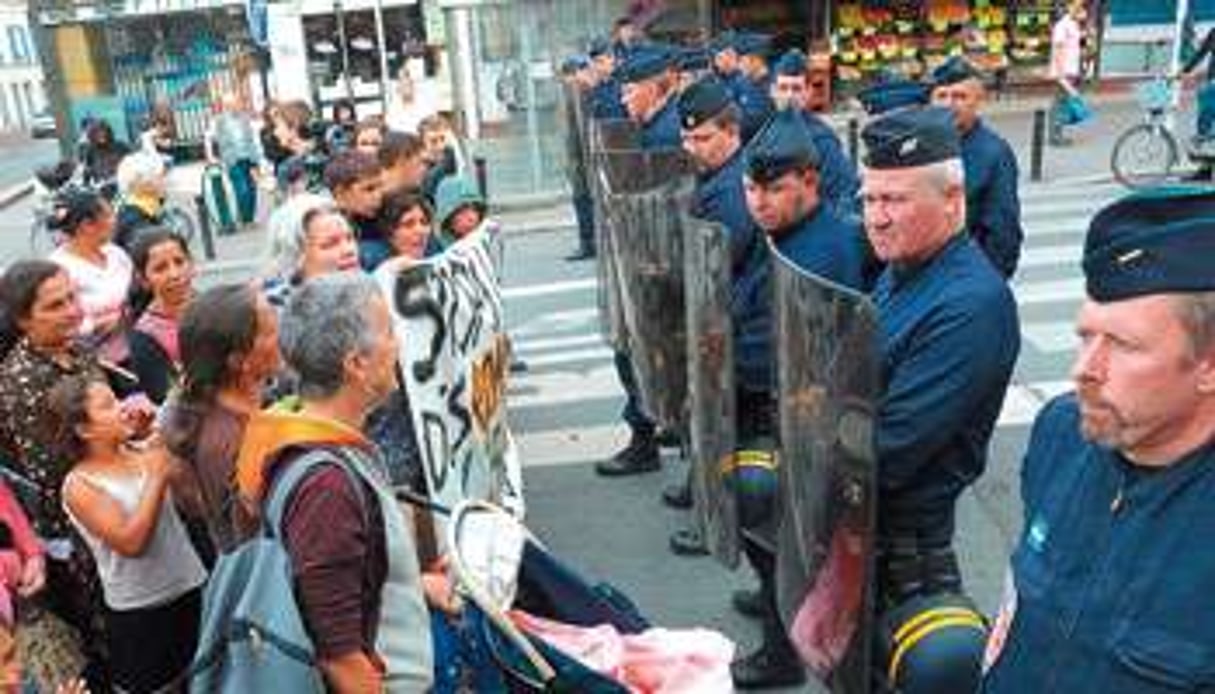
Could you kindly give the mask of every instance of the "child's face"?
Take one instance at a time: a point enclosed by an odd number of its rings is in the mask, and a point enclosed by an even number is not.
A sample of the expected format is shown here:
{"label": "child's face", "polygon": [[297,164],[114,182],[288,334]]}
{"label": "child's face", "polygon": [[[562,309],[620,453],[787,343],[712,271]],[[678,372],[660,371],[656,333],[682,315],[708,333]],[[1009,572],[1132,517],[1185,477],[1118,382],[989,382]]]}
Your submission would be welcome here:
{"label": "child's face", "polygon": [[335,200],[341,209],[357,217],[369,219],[374,217],[378,214],[382,200],[382,195],[380,177],[377,171],[375,175],[364,178],[349,185],[333,191]]}
{"label": "child's face", "polygon": [[118,400],[108,385],[101,382],[95,382],[89,386],[86,396],[85,410],[88,419],[80,435],[87,441],[99,444],[121,443],[129,439],[133,434],[133,428],[124,413]]}
{"label": "child's face", "polygon": [[480,224],[483,218],[481,211],[474,206],[468,205],[456,211],[450,218],[448,225],[453,236],[458,239],[462,238],[473,232]]}

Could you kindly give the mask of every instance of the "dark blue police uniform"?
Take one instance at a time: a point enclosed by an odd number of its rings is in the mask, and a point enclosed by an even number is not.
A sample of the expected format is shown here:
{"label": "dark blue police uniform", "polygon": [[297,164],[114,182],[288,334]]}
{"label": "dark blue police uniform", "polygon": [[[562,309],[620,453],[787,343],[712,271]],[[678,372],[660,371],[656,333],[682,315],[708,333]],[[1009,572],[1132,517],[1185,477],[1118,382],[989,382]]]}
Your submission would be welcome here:
{"label": "dark blue police uniform", "polygon": [[[1011,580],[989,650],[984,692],[996,693],[1093,691],[1126,694],[1215,691],[1215,547],[1215,432],[1199,430],[1191,449],[1170,460],[1138,465],[1119,450],[1086,440],[1082,433],[1080,404],[1070,393],[1048,403],[1035,422],[1021,471],[1024,529],[1011,561]],[[1083,262],[1088,299],[1100,305],[1154,295],[1196,295],[1215,290],[1210,258],[1215,257],[1215,191],[1175,190],[1128,196],[1095,215],[1086,238]],[[1196,405],[1186,415],[1208,418]],[[1106,364],[1109,379],[1122,364]],[[1210,402],[1211,393],[1196,393]]]}
{"label": "dark blue police uniform", "polygon": [[667,99],[665,104],[641,126],[639,140],[642,149],[649,150],[678,148],[682,146],[679,115],[676,106],[676,101],[673,97]]}
{"label": "dark blue police uniform", "polygon": [[859,197],[860,182],[855,164],[846,153],[836,133],[818,115],[804,110],[802,116],[821,159],[819,192],[820,198],[841,216],[859,216],[861,211]]}
{"label": "dark blue police uniform", "polygon": [[770,78],[766,76],[756,80],[740,74],[734,84],[736,101],[741,109],[743,115],[742,130],[744,141],[748,141],[759,130],[772,114],[774,106],[770,94]]}
{"label": "dark blue police uniform", "polygon": [[715,171],[698,176],[691,203],[691,213],[697,217],[721,223],[729,230],[732,264],[736,276],[741,272],[748,254],[758,237],[752,218],[747,208],[743,183],[745,159],[741,145],[739,150],[724,164]]}
{"label": "dark blue police uniform", "polygon": [[627,118],[627,112],[624,107],[621,97],[621,83],[613,78],[608,78],[595,85],[591,90],[589,99],[592,116],[597,119],[605,120],[610,119],[622,119]]}
{"label": "dark blue police uniform", "polygon": [[1007,279],[1015,272],[1020,255],[1023,238],[1018,190],[1018,166],[1014,152],[1007,142],[979,120],[961,139],[967,203],[967,229],[999,272]]}

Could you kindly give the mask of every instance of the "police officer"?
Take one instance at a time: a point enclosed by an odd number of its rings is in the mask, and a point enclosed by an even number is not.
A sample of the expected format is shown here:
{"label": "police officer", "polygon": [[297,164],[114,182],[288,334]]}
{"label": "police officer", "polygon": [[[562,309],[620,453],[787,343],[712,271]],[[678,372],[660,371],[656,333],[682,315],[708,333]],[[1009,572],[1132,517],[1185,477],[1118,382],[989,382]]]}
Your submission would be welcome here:
{"label": "police officer", "polygon": [[589,94],[594,82],[589,58],[584,55],[569,56],[562,64],[560,74],[566,97],[564,101],[567,154],[567,177],[571,186],[572,198],[578,229],[578,249],[566,260],[581,260],[595,257],[593,207],[593,201],[587,178],[581,127],[579,113],[584,117],[589,116],[590,103]]}
{"label": "police officer", "polygon": [[622,119],[627,117],[621,96],[621,85],[615,74],[617,60],[610,42],[604,38],[597,38],[591,42],[588,53],[591,60],[591,68],[596,82],[590,92],[590,101],[592,114],[595,119]]}
{"label": "police officer", "polygon": [[711,56],[708,49],[699,47],[687,47],[680,49],[676,61],[678,76],[676,91],[681,93],[704,76],[711,68]]}
{"label": "police officer", "polygon": [[[630,119],[640,126],[640,146],[647,150],[673,149],[681,146],[680,123],[673,90],[674,76],[670,68],[673,57],[665,47],[646,44],[632,48],[628,61],[620,69],[623,100]],[[659,442],[654,421],[644,410],[630,357],[627,352],[617,351],[614,358],[617,374],[626,395],[626,403],[622,415],[632,432],[628,445],[608,459],[597,463],[594,470],[604,476],[622,476],[656,471],[660,466]]]}
{"label": "police officer", "polygon": [[1215,544],[1215,372],[1215,275],[1210,270],[1215,251],[1215,192],[1173,191],[1120,199],[1097,214],[1090,224],[1082,258],[1087,297],[1076,320],[1080,343],[1072,370],[1075,392],[1057,397],[1042,410],[1034,424],[1021,472],[1024,528],[1011,560],[1011,579],[988,646],[984,692],[996,693],[1092,691],[1125,694],[1213,691],[1215,682]]}
{"label": "police officer", "polygon": [[954,57],[939,66],[932,74],[931,103],[951,109],[961,141],[962,157],[965,170],[967,207],[967,230],[1004,278],[1011,278],[1017,266],[1023,240],[1018,192],[1018,168],[1016,158],[1008,142],[985,124],[980,114],[985,98],[985,89],[981,73],[970,63],[961,57]]}
{"label": "police officer", "polygon": [[744,141],[748,141],[764,124],[772,113],[773,107],[770,95],[770,76],[767,61],[771,40],[767,35],[749,32],[735,34],[733,46],[738,58],[738,71],[739,77],[734,83],[734,98],[743,111],[743,133]]}
{"label": "police officer", "polygon": [[839,214],[845,216],[860,214],[858,197],[859,183],[855,166],[844,150],[842,144],[833,129],[808,108],[809,87],[806,55],[799,50],[794,49],[785,53],[776,63],[771,88],[771,97],[776,109],[790,108],[801,114],[807,128],[822,159],[821,168],[820,195],[824,202],[829,205]]}
{"label": "police officer", "polygon": [[[949,110],[930,107],[898,109],[868,123],[861,133],[867,149],[862,194],[866,232],[876,253],[887,265],[874,292],[880,323],[883,392],[874,433],[878,468],[877,604],[885,662],[877,662],[890,687],[906,692],[975,690],[984,635],[982,619],[961,595],[962,582],[953,548],[956,500],[985,468],[987,449],[1021,344],[1016,305],[1008,286],[965,231],[966,201],[960,145]],[[951,646],[935,664],[941,669],[926,674],[906,668],[918,664],[916,656],[944,642]]]}
{"label": "police officer", "polygon": [[727,86],[733,95],[735,87],[734,82],[739,76],[739,56],[735,50],[734,43],[737,34],[732,30],[727,29],[721,32],[709,42],[708,49],[711,59],[714,72]]}
{"label": "police officer", "polygon": [[[860,289],[862,276],[861,226],[856,218],[843,219],[821,201],[819,194],[821,160],[800,114],[787,110],[777,112],[755,137],[745,156],[744,188],[747,207],[754,222],[772,243],[754,243],[741,277],[736,281],[731,309],[736,345],[737,430],[740,450],[736,455],[736,466],[746,464],[773,470],[772,452],[775,445],[775,378],[771,281],[774,250],[798,266],[841,285]],[[760,580],[759,594],[746,592],[734,596],[736,608],[762,620],[763,642],[759,649],[731,664],[734,686],[745,689],[792,685],[804,681],[804,671],[777,615],[775,589],[775,536],[774,501],[756,489],[738,488],[739,519],[744,528],[743,549]]]}
{"label": "police officer", "polygon": [[[708,76],[691,85],[680,96],[677,104],[681,123],[683,147],[697,167],[696,183],[689,210],[693,216],[723,224],[729,234],[734,275],[739,274],[758,237],[746,203],[743,185],[744,159],[741,138],[741,111],[732,99],[727,85],[717,76]],[[676,532],[671,538],[671,548],[677,555],[703,555],[707,550],[698,532],[684,529]],[[686,481],[663,491],[663,501],[674,508],[690,508],[692,503],[689,485]]]}
{"label": "police officer", "polygon": [[877,72],[868,85],[857,94],[857,98],[868,117],[873,118],[902,108],[925,105],[929,102],[929,93],[923,84],[909,79],[888,69]]}

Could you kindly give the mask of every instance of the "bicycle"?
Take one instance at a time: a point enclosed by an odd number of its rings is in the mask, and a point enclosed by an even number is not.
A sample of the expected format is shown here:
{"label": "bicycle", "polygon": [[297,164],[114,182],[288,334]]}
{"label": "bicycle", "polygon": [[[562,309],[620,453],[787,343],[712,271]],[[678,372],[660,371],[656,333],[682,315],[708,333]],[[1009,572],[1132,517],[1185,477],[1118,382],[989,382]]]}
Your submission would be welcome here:
{"label": "bicycle", "polygon": [[[1181,161],[1182,147],[1172,125],[1177,114],[1174,96],[1179,77],[1173,76],[1159,76],[1137,87],[1137,99],[1144,111],[1144,119],[1121,134],[1116,141],[1111,152],[1110,167],[1116,180],[1131,189],[1157,186],[1179,179],[1177,168]],[[1215,160],[1215,153],[1198,147],[1187,146],[1184,151],[1189,159],[1202,165]]]}

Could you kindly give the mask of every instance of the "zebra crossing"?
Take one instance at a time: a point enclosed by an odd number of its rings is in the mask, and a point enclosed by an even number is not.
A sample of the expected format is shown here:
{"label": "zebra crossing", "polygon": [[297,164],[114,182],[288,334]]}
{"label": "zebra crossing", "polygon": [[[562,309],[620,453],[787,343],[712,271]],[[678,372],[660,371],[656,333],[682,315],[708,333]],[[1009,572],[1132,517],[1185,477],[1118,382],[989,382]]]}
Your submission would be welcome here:
{"label": "zebra crossing", "polygon": [[[525,278],[504,290],[507,309],[514,318],[510,332],[518,355],[528,364],[528,371],[512,376],[507,399],[512,427],[531,465],[571,463],[607,456],[628,437],[619,417],[622,398],[612,361],[612,354],[599,333],[594,268],[585,263],[580,277],[530,285]],[[1111,182],[1076,180],[1046,184],[1022,184],[1021,193],[1025,241],[1020,265],[1012,285],[1018,304],[1022,328],[1022,350],[1000,419],[1000,427],[1027,426],[1047,399],[1070,388],[1068,373],[1075,344],[1073,320],[1084,294],[1080,262],[1084,236],[1092,215],[1125,191]]]}

